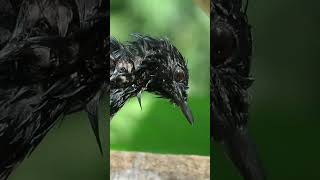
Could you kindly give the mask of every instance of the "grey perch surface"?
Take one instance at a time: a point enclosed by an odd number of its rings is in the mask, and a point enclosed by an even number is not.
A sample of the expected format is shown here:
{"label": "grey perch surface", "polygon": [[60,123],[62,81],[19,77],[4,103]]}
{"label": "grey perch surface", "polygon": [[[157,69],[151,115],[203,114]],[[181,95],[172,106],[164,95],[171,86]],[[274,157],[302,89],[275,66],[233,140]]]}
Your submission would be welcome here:
{"label": "grey perch surface", "polygon": [[210,157],[203,156],[187,155],[175,155],[157,154],[147,153],[125,152],[111,152],[110,155],[111,160],[110,165],[110,179],[113,180],[210,180]]}

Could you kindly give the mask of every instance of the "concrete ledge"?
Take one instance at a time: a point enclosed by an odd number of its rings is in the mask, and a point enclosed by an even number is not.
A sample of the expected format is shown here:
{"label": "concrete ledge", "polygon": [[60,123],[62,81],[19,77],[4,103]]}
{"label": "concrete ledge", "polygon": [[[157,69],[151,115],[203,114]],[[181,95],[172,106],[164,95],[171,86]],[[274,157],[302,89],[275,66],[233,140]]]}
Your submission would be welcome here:
{"label": "concrete ledge", "polygon": [[180,155],[166,155],[160,154],[125,152],[111,152],[110,155],[111,160],[110,163],[110,179],[113,180],[210,180],[210,158],[202,156]]}

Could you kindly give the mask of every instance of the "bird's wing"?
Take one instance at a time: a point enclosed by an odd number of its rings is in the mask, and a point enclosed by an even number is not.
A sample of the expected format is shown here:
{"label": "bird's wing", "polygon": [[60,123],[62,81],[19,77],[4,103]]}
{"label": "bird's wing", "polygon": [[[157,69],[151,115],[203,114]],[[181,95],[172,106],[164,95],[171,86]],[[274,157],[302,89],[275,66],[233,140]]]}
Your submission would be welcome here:
{"label": "bird's wing", "polygon": [[57,121],[56,120],[62,113],[66,107],[66,101],[50,101],[46,98],[42,98],[44,93],[38,85],[34,85],[32,86],[24,86],[0,90],[1,101],[0,104],[0,167],[0,179],[4,178],[9,175],[15,166],[28,154],[34,149],[46,134]]}
{"label": "bird's wing", "polygon": [[[7,176],[17,164],[23,160],[27,155],[31,153],[34,149],[42,140],[49,131],[59,122],[58,119],[71,112],[77,111],[85,109],[86,105],[90,102],[86,109],[90,113],[90,118],[95,133],[97,133],[97,124],[93,121],[97,121],[96,117],[98,101],[100,100],[101,94],[91,92],[99,92],[101,89],[100,84],[86,86],[88,85],[79,86],[74,76],[71,75],[58,80],[45,90],[44,90],[42,83],[5,89],[0,87],[0,96],[3,97],[0,101],[0,175],[0,180],[2,176]],[[97,139],[100,147],[102,146],[98,135]]]}

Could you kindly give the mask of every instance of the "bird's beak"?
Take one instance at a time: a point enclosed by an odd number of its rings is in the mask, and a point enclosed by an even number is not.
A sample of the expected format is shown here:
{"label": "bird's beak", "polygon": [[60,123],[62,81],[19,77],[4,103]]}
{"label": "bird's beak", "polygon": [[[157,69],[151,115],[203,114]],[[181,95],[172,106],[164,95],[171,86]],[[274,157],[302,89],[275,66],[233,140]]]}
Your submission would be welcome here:
{"label": "bird's beak", "polygon": [[181,105],[179,105],[181,110],[187,119],[190,124],[193,125],[194,121],[192,113],[187,103],[188,102],[183,101],[183,102],[179,104]]}
{"label": "bird's beak", "polygon": [[192,113],[186,101],[181,98],[177,98],[176,101],[176,103],[180,108],[182,112],[185,116],[190,124],[193,125],[194,121]]}

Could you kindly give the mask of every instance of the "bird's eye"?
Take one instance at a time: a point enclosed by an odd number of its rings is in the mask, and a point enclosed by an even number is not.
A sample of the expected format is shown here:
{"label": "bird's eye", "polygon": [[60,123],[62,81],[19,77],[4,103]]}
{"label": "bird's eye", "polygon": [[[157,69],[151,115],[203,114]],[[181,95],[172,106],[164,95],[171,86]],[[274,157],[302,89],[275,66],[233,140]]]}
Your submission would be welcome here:
{"label": "bird's eye", "polygon": [[182,69],[178,68],[180,69],[178,69],[175,71],[174,80],[177,82],[181,82],[185,80],[185,75]]}
{"label": "bird's eye", "polygon": [[218,27],[214,29],[213,36],[213,43],[214,60],[213,60],[215,64],[220,64],[224,62],[225,60],[231,56],[236,48],[236,41],[235,36],[229,28]]}

